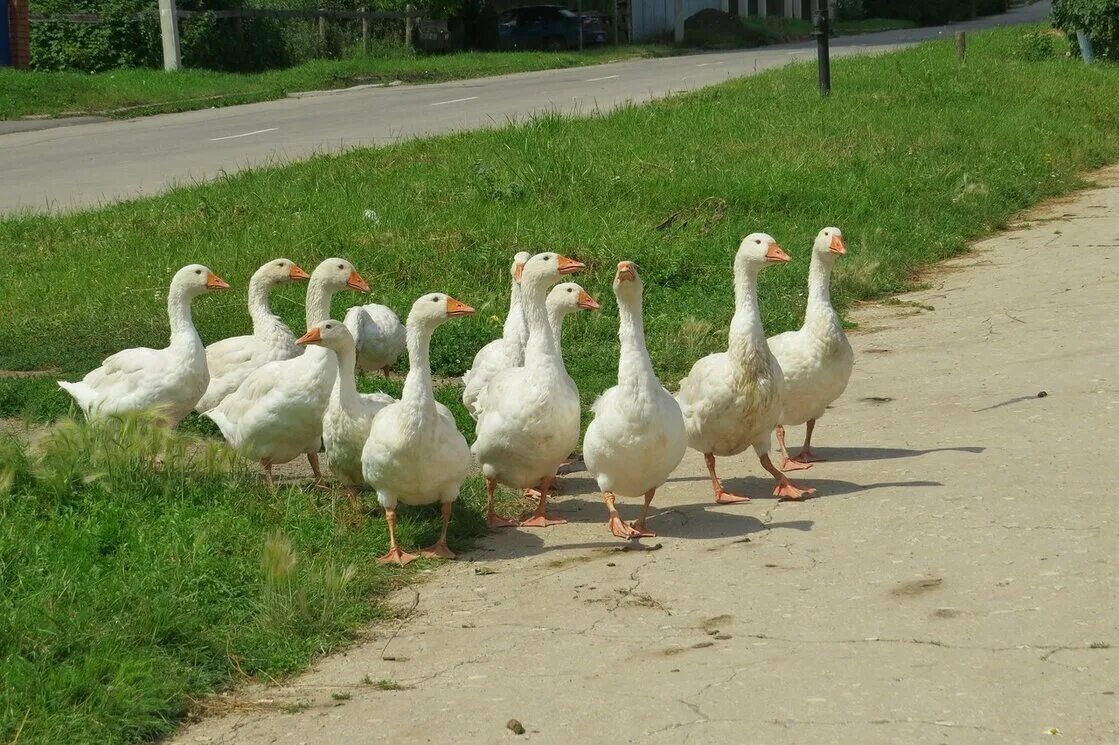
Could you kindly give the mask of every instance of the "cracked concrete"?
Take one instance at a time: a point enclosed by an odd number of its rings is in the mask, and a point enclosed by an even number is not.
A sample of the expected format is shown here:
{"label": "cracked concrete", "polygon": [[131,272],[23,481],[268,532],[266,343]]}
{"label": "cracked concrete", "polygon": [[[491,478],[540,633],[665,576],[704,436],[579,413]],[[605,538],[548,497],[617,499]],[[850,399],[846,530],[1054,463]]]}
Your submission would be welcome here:
{"label": "cracked concrete", "polygon": [[[775,503],[759,466],[749,455],[722,462],[728,488],[757,496],[744,506],[714,506],[700,456],[691,452],[654,504],[657,551],[623,551],[605,528],[605,510],[584,473],[567,474],[557,507],[572,522],[549,530],[504,532],[395,599],[404,610],[419,601],[406,621],[372,628],[369,642],[327,659],[283,686],[243,689],[230,697],[264,704],[184,728],[175,743],[498,742],[517,737],[504,728],[511,717],[525,724],[524,739],[544,743],[947,743],[1119,743],[1119,629],[1115,475],[1118,327],[1113,318],[1119,297],[1114,236],[1119,234],[1119,168],[1097,177],[1109,185],[1041,210],[1025,226],[976,245],[975,251],[929,273],[929,289],[855,311],[857,367],[849,390],[817,428],[819,450],[830,460],[794,477],[821,495],[802,504]],[[383,690],[369,681],[393,680],[405,690]],[[622,503],[622,516],[635,518],[639,505]],[[280,710],[300,700],[311,704],[294,714]],[[479,576],[472,561],[497,571]]]}

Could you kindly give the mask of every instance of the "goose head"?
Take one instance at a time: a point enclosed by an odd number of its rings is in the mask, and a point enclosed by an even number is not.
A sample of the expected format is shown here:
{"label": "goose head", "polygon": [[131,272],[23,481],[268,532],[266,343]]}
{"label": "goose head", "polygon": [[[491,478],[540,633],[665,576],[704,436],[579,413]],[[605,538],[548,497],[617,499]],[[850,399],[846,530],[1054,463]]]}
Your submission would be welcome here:
{"label": "goose head", "polygon": [[573,273],[585,268],[585,264],[553,252],[543,252],[534,255],[526,261],[517,279],[524,285],[530,284],[547,286],[556,282],[563,276]]}
{"label": "goose head", "polygon": [[532,256],[529,252],[522,251],[515,254],[513,263],[511,267],[511,275],[514,281],[514,283],[519,284],[521,275],[525,265]]}
{"label": "goose head", "polygon": [[613,285],[613,290],[619,302],[632,301],[640,298],[643,290],[643,283],[637,271],[636,265],[631,261],[623,261],[618,263]]}
{"label": "goose head", "polygon": [[846,250],[844,240],[840,229],[835,227],[827,227],[819,232],[813,244],[813,253],[832,262],[836,257],[846,255]]}
{"label": "goose head", "polygon": [[789,262],[790,258],[781,248],[772,236],[765,233],[753,233],[743,238],[735,258],[735,270],[754,275],[768,264]]}
{"label": "goose head", "polygon": [[190,264],[177,271],[172,280],[171,285],[172,291],[190,297],[194,297],[214,291],[228,289],[229,285],[204,265],[196,264]]}
{"label": "goose head", "polygon": [[557,284],[550,292],[546,301],[546,306],[550,313],[562,316],[581,310],[598,310],[600,306],[579,284],[572,282]]}
{"label": "goose head", "polygon": [[320,284],[326,289],[332,292],[347,290],[362,292],[369,292],[369,286],[349,261],[339,258],[328,258],[319,264],[312,272],[310,279],[313,284]]}
{"label": "goose head", "polygon": [[408,326],[417,325],[428,328],[434,328],[450,319],[473,314],[475,312],[473,308],[444,293],[437,292],[424,295],[415,301],[408,315]]}
{"label": "goose head", "polygon": [[278,258],[261,266],[254,275],[252,279],[260,279],[270,285],[275,285],[310,279],[309,275],[301,268],[289,259],[283,258]]}
{"label": "goose head", "polygon": [[355,348],[355,343],[352,335],[342,322],[336,321],[331,319],[315,325],[295,342],[300,345],[319,345],[329,349],[340,355],[347,351],[353,352]]}

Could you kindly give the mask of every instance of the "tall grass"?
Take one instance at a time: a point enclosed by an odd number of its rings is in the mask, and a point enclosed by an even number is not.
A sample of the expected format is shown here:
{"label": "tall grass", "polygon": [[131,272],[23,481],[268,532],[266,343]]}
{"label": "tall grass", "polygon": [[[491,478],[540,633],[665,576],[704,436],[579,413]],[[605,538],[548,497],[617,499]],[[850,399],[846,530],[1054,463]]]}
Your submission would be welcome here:
{"label": "tall grass", "polygon": [[[310,657],[346,642],[350,630],[384,612],[375,601],[401,573],[378,566],[374,559],[388,548],[383,520],[343,526],[337,511],[346,499],[291,488],[272,493],[260,487],[258,475],[237,464],[223,444],[152,428],[140,418],[105,426],[64,422],[29,446],[10,436],[0,440],[0,743],[120,743],[144,741],[172,731],[194,699],[247,675],[280,676],[304,666]],[[479,483],[470,482],[454,519],[452,540],[461,544],[482,532]],[[433,510],[401,512],[405,545],[435,540],[440,524]]]}

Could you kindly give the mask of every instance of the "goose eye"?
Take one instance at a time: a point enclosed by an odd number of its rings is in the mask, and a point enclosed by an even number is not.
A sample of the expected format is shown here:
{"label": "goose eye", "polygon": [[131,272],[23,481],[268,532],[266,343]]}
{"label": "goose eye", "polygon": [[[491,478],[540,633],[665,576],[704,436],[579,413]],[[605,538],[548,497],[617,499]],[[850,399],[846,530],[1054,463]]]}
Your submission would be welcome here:
{"label": "goose eye", "polygon": [[201,270],[197,270],[195,271],[196,275],[201,275]]}
{"label": "goose eye", "polygon": [[439,299],[437,296],[436,297],[432,297],[432,302],[437,303]]}
{"label": "goose eye", "polygon": [[756,239],[755,242],[756,244],[760,245],[761,243],[760,239]]}
{"label": "goose eye", "polygon": [[573,292],[572,288],[569,288],[565,291],[568,293],[569,293]]}
{"label": "goose eye", "polygon": [[344,265],[339,264],[338,267],[341,271],[342,270],[344,269]]}

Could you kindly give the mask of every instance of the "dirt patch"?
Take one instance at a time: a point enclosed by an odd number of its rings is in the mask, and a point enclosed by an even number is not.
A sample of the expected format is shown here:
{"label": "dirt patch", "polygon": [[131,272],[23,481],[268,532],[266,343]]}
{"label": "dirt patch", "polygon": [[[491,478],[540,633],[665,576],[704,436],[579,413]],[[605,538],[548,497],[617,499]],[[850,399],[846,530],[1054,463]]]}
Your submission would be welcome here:
{"label": "dirt patch", "polygon": [[939,588],[943,585],[943,578],[926,578],[903,583],[892,589],[890,593],[896,597],[913,597],[920,596]]}

